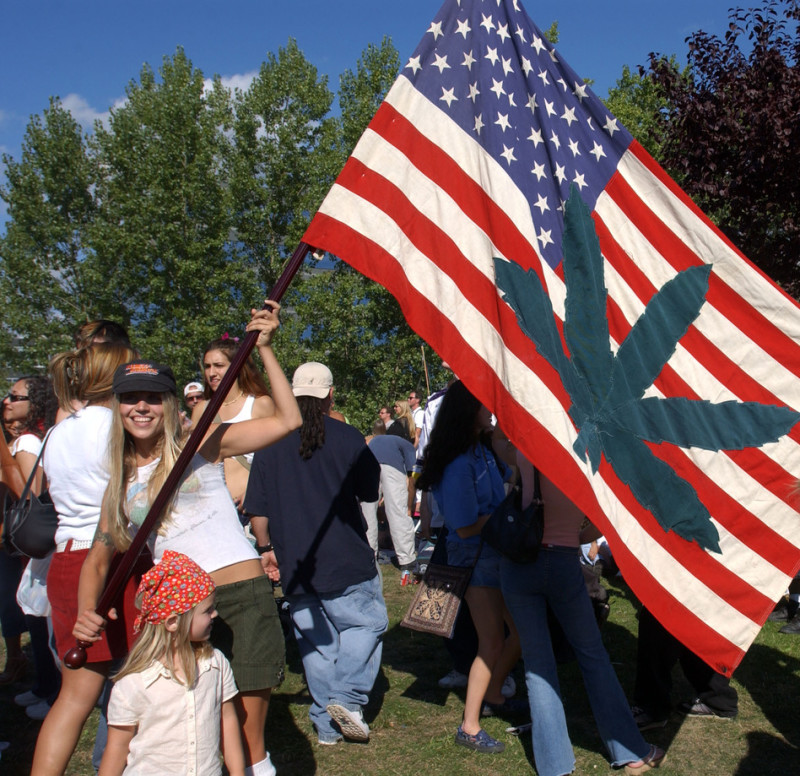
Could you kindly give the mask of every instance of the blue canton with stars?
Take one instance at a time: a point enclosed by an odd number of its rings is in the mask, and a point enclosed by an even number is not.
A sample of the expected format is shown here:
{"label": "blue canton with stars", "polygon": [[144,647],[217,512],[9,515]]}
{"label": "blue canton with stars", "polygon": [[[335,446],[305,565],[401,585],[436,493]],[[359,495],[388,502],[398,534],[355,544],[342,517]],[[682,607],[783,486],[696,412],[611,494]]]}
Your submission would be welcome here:
{"label": "blue canton with stars", "polygon": [[529,201],[540,254],[554,268],[562,261],[563,205],[568,198],[571,185],[576,185],[591,211],[633,138],[550,45],[516,0],[449,0],[442,7],[402,72],[420,92],[447,114],[503,167]]}

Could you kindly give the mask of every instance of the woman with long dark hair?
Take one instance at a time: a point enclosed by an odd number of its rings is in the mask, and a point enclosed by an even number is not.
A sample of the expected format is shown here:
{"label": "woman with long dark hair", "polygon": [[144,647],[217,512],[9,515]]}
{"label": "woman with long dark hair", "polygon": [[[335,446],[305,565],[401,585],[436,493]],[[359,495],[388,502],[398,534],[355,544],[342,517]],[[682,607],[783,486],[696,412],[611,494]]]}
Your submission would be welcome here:
{"label": "woman with long dark hair", "polygon": [[[27,570],[21,558],[2,553],[1,561],[3,582],[0,586],[0,597],[3,601],[3,610],[17,607],[17,591],[21,578],[23,583],[19,600],[24,614],[25,629],[29,631],[35,666],[36,679],[33,689],[15,696],[16,705],[25,706],[27,715],[35,719],[44,719],[60,687],[60,674],[49,648],[49,634],[47,620],[49,609],[44,594],[49,558],[29,560]],[[3,418],[11,437],[10,451],[20,468],[23,477],[26,481],[33,471],[40,451],[44,434],[54,424],[57,407],[57,402],[50,380],[41,376],[27,376],[17,380],[3,401]],[[18,666],[24,666],[18,636],[10,641],[5,624],[2,629],[6,640],[7,661],[16,658]],[[32,492],[37,495],[41,492],[42,473],[40,468],[33,478]],[[6,571],[12,571],[17,584],[11,584]],[[36,596],[32,595],[35,584]],[[15,610],[14,619],[18,617]]]}
{"label": "woman with long dark hair", "polygon": [[[276,411],[266,382],[251,354],[245,361],[234,384],[220,407],[215,422],[234,423],[256,418],[264,418],[272,415]],[[204,400],[195,405],[192,411],[192,425],[196,424],[228,369],[239,347],[239,339],[226,336],[207,343],[201,362],[204,380]],[[224,464],[225,481],[243,522],[246,522],[241,507],[246,491],[253,454],[249,453],[225,459]]]}
{"label": "woman with long dark hair", "polygon": [[[495,454],[491,444],[492,415],[458,380],[447,390],[423,458],[423,470],[416,486],[423,490],[431,489],[444,516],[448,564],[455,566],[475,566],[465,596],[478,636],[478,653],[470,668],[463,721],[456,734],[455,743],[484,752],[502,752],[504,744],[488,735],[480,726],[480,717],[485,704],[498,713],[519,710],[513,701],[507,701],[501,692],[504,679],[520,657],[517,632],[500,591],[500,555],[480,540],[481,529],[495,508],[505,497],[503,479],[510,472]],[[505,625],[510,632],[505,636]]]}

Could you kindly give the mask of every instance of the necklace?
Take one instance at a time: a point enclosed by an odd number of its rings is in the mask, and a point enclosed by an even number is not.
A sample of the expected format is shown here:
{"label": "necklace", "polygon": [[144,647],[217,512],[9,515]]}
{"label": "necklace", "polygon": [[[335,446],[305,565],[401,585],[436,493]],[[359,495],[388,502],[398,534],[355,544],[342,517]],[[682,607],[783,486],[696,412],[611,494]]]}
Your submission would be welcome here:
{"label": "necklace", "polygon": [[240,389],[239,393],[235,398],[225,402],[223,402],[221,406],[227,406],[234,403],[239,400],[242,396],[244,392]]}

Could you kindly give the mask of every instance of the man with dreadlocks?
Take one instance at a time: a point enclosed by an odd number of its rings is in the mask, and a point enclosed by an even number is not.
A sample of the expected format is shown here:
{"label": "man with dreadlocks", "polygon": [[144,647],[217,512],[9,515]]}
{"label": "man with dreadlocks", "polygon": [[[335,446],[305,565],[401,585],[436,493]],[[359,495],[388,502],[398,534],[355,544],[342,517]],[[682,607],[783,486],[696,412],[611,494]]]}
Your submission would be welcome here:
{"label": "man with dreadlocks", "polygon": [[280,581],[289,607],[312,701],[309,713],[321,744],[336,744],[344,738],[367,742],[370,730],[362,714],[380,667],[383,634],[389,625],[374,554],[368,542],[359,501],[377,501],[381,467],[357,430],[327,415],[333,398],[332,374],[324,364],[309,361],[296,369],[291,385],[303,418],[302,427],[270,447],[255,453],[245,500],[245,510],[252,516],[251,525],[267,574]]}

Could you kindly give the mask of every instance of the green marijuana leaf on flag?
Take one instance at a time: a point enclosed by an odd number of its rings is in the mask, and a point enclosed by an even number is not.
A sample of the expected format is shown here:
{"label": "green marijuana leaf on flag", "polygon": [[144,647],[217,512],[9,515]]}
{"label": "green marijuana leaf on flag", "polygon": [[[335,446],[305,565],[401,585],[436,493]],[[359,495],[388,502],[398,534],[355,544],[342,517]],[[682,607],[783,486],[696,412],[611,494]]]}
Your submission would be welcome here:
{"label": "green marijuana leaf on flag", "polygon": [[681,271],[655,294],[616,352],[612,352],[606,310],[607,291],[604,281],[602,256],[590,213],[573,186],[566,208],[563,244],[566,295],[564,330],[565,352],[549,297],[537,274],[509,261],[495,258],[496,281],[505,301],[512,307],[523,331],[534,343],[539,353],[557,370],[573,404],[568,412],[579,432],[572,449],[597,472],[602,454],[638,500],[665,528],[704,548],[720,552],[718,532],[693,486],[652,453],[646,442],[721,451],[757,447],[776,441],[790,431],[800,416],[788,408],[751,402],[693,400],[689,398],[644,396],[668,361],[705,302],[711,265],[699,265]]}

